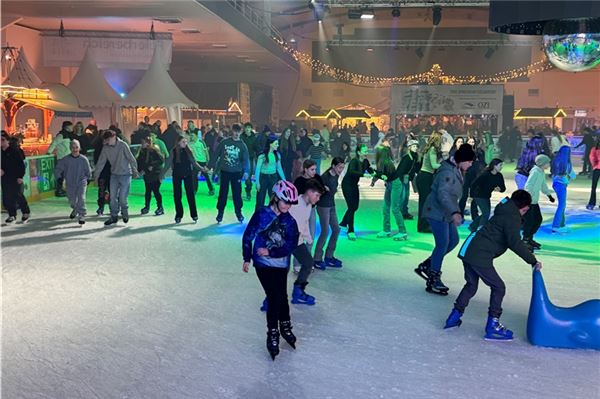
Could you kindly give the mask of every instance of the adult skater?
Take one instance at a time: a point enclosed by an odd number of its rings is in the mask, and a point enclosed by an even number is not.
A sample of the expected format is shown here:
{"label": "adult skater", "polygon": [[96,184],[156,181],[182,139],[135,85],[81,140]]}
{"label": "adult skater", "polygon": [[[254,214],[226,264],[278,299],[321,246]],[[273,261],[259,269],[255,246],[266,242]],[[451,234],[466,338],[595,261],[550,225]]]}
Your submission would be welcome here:
{"label": "adult skater", "polygon": [[[321,231],[317,241],[314,255],[315,261],[315,267],[324,270],[328,267],[340,268],[344,265],[341,260],[337,259],[334,255],[340,231],[335,202],[335,197],[338,187],[338,181],[340,174],[344,171],[345,163],[341,158],[336,157],[332,159],[330,168],[325,171],[321,177],[326,188],[326,192],[321,197],[317,205],[317,211],[319,218]],[[331,229],[331,235],[326,249],[324,254],[323,249],[329,234],[329,229]]]}
{"label": "adult skater", "polygon": [[471,298],[477,293],[478,285],[480,278],[491,290],[488,317],[485,329],[485,340],[513,340],[513,332],[500,324],[499,319],[502,313],[502,303],[505,293],[505,284],[494,267],[493,260],[504,254],[508,248],[537,270],[541,269],[542,265],[528,248],[521,240],[519,231],[522,217],[528,210],[531,203],[531,195],[523,190],[517,190],[511,196],[503,199],[495,208],[494,215],[485,226],[470,235],[465,241],[459,252],[458,257],[463,261],[465,284],[457,298],[445,325],[446,329],[461,326],[461,318]]}
{"label": "adult skater", "polygon": [[216,153],[217,160],[216,162],[217,168],[220,172],[219,179],[220,183],[217,207],[218,213],[216,219],[217,223],[222,223],[224,211],[227,202],[229,190],[229,186],[231,186],[232,193],[236,217],[241,224],[244,220],[242,213],[243,203],[241,193],[241,183],[249,178],[249,154],[248,149],[244,143],[240,138],[241,132],[241,126],[235,123],[232,127],[232,137],[225,139],[220,143]]}
{"label": "adult skater", "polygon": [[[402,215],[405,220],[411,220],[415,217],[410,213],[408,208],[411,184],[414,184],[414,181],[420,167],[420,161],[418,151],[419,142],[415,139],[411,139],[406,142],[406,151],[401,160],[401,163],[404,163],[404,166],[411,166],[407,173],[401,176],[401,182],[403,186],[403,193],[401,205],[401,209]],[[407,169],[403,167],[400,169],[403,173]]]}
{"label": "adult skater", "polygon": [[515,181],[518,189],[524,189],[527,180],[531,169],[535,166],[535,161],[536,157],[544,152],[544,138],[538,135],[536,135],[529,139],[517,162],[517,171],[515,175]]}
{"label": "adult skater", "polygon": [[78,223],[81,225],[85,224],[86,208],[85,203],[87,186],[92,174],[91,168],[88,160],[86,156],[80,154],[81,147],[79,141],[75,139],[70,142],[71,154],[61,159],[57,164],[55,171],[55,177],[66,180],[67,192],[67,196],[72,211],[70,215],[70,219],[78,218]]}
{"label": "adult skater", "polygon": [[[71,153],[70,144],[73,134],[74,127],[72,121],[63,121],[61,130],[53,139],[47,151],[47,154],[51,154],[56,153],[57,162]],[[64,180],[62,178],[56,180],[55,196],[60,197],[66,197],[66,192],[64,191],[63,184]]]}
{"label": "adult skater", "polygon": [[292,252],[297,247],[299,234],[297,223],[288,212],[291,206],[298,202],[298,192],[292,183],[285,181],[278,181],[273,189],[273,195],[268,206],[259,208],[251,218],[245,230],[242,241],[243,247],[243,272],[247,273],[252,262],[255,268],[257,275],[266,295],[268,303],[267,316],[267,337],[266,346],[273,361],[279,353],[279,341],[280,333],[286,342],[295,349],[296,338],[292,332],[292,328],[287,295],[287,276]]}
{"label": "adult skater", "polygon": [[194,179],[197,183],[197,176],[199,171],[204,170],[196,161],[188,145],[188,140],[182,136],[177,137],[175,146],[172,151],[170,158],[172,160],[173,180],[173,192],[176,211],[175,220],[176,225],[180,223],[184,213],[182,202],[182,192],[181,185],[183,182],[185,190],[191,218],[195,224],[198,218],[195,196],[195,188]]}
{"label": "adult skater", "polygon": [[1,136],[1,163],[0,178],[2,193],[2,203],[9,216],[5,221],[8,225],[16,220],[17,212],[17,208],[20,208],[22,213],[22,222],[26,222],[30,216],[30,210],[26,200],[21,191],[24,183],[23,179],[26,170],[23,156],[19,150],[10,144],[10,137],[6,131],[2,131]]}
{"label": "adult skater", "polygon": [[544,193],[548,197],[551,202],[556,201],[552,195],[552,190],[548,188],[546,181],[545,171],[550,165],[550,159],[547,155],[541,154],[535,158],[535,165],[530,172],[524,188],[532,197],[532,202],[529,211],[524,215],[523,222],[523,240],[530,250],[541,248],[541,244],[534,240],[534,236],[537,232],[543,220],[540,208],[538,203],[539,199],[540,191]]}
{"label": "adult skater", "polygon": [[374,171],[367,158],[368,148],[365,144],[357,144],[355,152],[355,156],[350,162],[346,173],[342,181],[342,191],[347,205],[347,209],[341,221],[340,226],[348,229],[347,236],[349,240],[356,241],[356,236],[354,226],[354,222],[355,214],[359,207],[360,194],[358,185],[361,177],[365,176],[369,177]]}
{"label": "adult skater", "polygon": [[287,180],[291,180],[294,160],[297,158],[295,138],[292,135],[292,131],[288,126],[281,135],[279,139],[279,152],[282,158],[281,163]]}
{"label": "adult skater", "polygon": [[157,210],[153,213],[157,216],[163,215],[164,211],[161,192],[160,193],[161,180],[160,178],[164,160],[158,149],[152,145],[152,138],[148,136],[141,139],[141,148],[137,158],[138,171],[143,175],[145,190],[145,205],[141,212],[142,216],[148,214],[150,209],[150,201],[153,194],[157,204]]}
{"label": "adult skater", "polygon": [[477,207],[482,213],[474,218],[469,227],[470,231],[474,231],[478,228],[484,226],[490,217],[491,209],[491,194],[495,191],[502,193],[506,191],[506,188],[503,176],[501,172],[503,165],[503,161],[497,158],[493,158],[484,170],[472,183],[470,188],[470,192]]}
{"label": "adult skater", "polygon": [[[241,138],[248,150],[249,160],[249,170],[254,171],[256,166],[257,156],[263,151],[264,145],[260,148],[260,152],[257,154],[256,148],[257,142],[257,136],[253,130],[253,125],[249,122],[245,122],[243,129],[243,133],[241,134]],[[245,179],[245,192],[247,201],[251,200],[252,188],[252,178]],[[263,130],[262,136],[268,133]],[[255,178],[258,183],[257,175]],[[264,127],[268,130],[268,127]]]}
{"label": "adult skater", "polygon": [[454,158],[443,162],[434,179],[430,193],[424,205],[423,216],[427,218],[435,239],[435,246],[430,257],[420,264],[415,270],[417,274],[426,280],[426,291],[434,294],[447,295],[449,288],[443,284],[441,277],[441,269],[444,256],[455,248],[459,240],[457,227],[463,223],[463,218],[457,205],[462,193],[463,175],[472,164],[475,154],[470,144],[463,144],[455,154]]}
{"label": "adult skater", "polygon": [[418,204],[418,221],[417,232],[427,233],[431,232],[431,228],[423,215],[425,202],[430,193],[434,178],[434,173],[441,167],[442,154],[441,150],[442,138],[440,132],[433,132],[423,150],[422,163],[421,169],[416,177],[416,184],[419,197]]}
{"label": "adult skater", "polygon": [[565,212],[567,204],[567,188],[570,182],[576,178],[576,174],[573,169],[571,161],[571,147],[565,145],[560,148],[553,159],[551,165],[551,173],[553,181],[553,185],[552,186],[556,194],[558,202],[557,208],[553,219],[552,228],[552,233],[567,233],[570,231],[566,226]]}
{"label": "adult skater", "polygon": [[286,179],[284,172],[282,168],[280,155],[278,151],[279,144],[278,137],[272,133],[265,142],[263,151],[258,157],[254,174],[256,181],[256,187],[257,191],[256,200],[256,210],[259,208],[264,206],[264,202],[267,195],[271,198],[272,192],[272,188],[277,181]]}
{"label": "adult skater", "polygon": [[600,178],[600,137],[595,138],[595,146],[591,149],[589,158],[590,160],[592,172],[592,182],[590,196],[586,209],[593,210],[596,205],[596,190],[599,178]]}
{"label": "adult skater", "polygon": [[104,224],[107,226],[117,223],[119,210],[121,211],[122,219],[124,223],[128,223],[129,219],[128,208],[128,197],[130,189],[132,176],[136,177],[138,173],[136,160],[127,144],[116,136],[115,132],[111,130],[106,130],[103,134],[104,144],[95,171],[95,179],[97,183],[101,173],[106,163],[109,162],[111,166],[110,191],[110,210],[111,216]]}
{"label": "adult skater", "polygon": [[583,157],[583,162],[582,171],[578,174],[583,175],[588,175],[592,174],[593,170],[592,166],[590,162],[590,157],[591,151],[595,144],[594,140],[593,131],[589,127],[583,128],[583,137],[581,142],[573,148],[577,149],[582,146],[585,146],[585,149]]}
{"label": "adult skater", "polygon": [[308,155],[307,159],[310,159],[316,162],[316,166],[317,174],[321,172],[321,160],[327,157],[327,150],[325,146],[321,142],[321,136],[318,134],[314,134],[312,138],[313,144],[308,151]]}

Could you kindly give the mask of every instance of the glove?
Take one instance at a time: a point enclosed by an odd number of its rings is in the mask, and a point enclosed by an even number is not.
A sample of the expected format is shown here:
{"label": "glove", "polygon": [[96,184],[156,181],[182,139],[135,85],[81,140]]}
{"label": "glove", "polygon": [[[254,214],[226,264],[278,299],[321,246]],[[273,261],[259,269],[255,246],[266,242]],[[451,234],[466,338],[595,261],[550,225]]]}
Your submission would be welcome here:
{"label": "glove", "polygon": [[551,203],[554,203],[555,202],[555,198],[551,195],[548,195],[548,199],[549,199]]}

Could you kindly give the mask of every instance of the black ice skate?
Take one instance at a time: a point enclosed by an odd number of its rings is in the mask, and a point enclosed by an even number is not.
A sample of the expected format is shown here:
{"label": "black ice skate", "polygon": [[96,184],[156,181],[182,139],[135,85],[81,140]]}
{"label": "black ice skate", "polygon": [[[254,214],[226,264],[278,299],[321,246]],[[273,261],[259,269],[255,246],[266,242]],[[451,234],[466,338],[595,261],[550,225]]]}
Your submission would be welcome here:
{"label": "black ice skate", "polygon": [[425,280],[429,279],[428,278],[428,273],[431,266],[431,261],[429,257],[428,259],[427,259],[421,263],[420,263],[416,269],[414,269],[415,273]]}
{"label": "black ice skate", "polygon": [[448,295],[449,288],[442,283],[441,278],[441,272],[430,271],[429,272],[429,277],[426,284],[426,290],[427,292],[439,295],[444,295],[442,296]]}
{"label": "black ice skate", "polygon": [[270,329],[267,333],[267,342],[266,340],[267,349],[274,362],[275,358],[279,353],[279,332],[276,328],[274,329]]}
{"label": "black ice skate", "polygon": [[294,334],[292,332],[292,328],[291,321],[283,321],[285,322],[280,322],[280,333],[284,340],[294,349],[296,349],[295,342],[296,344],[296,338]]}

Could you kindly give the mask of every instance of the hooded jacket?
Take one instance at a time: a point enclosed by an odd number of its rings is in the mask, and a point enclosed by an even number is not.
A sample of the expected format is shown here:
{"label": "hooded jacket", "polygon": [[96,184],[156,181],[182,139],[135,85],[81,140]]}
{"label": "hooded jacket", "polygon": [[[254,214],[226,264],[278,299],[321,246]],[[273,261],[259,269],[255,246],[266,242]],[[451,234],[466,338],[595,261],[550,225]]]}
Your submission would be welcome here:
{"label": "hooded jacket", "polygon": [[107,145],[103,146],[95,171],[95,178],[98,178],[106,162],[110,162],[112,175],[119,175],[123,176],[128,175],[137,174],[137,162],[130,150],[128,145],[122,140],[117,138],[115,146]]}
{"label": "hooded jacket", "polygon": [[71,133],[61,130],[53,139],[53,140],[47,151],[48,154],[52,154],[56,150],[57,161],[65,157],[71,153],[70,147],[71,139]]}
{"label": "hooded jacket", "polygon": [[546,178],[545,173],[543,169],[536,165],[532,168],[530,172],[524,188],[531,195],[532,199],[532,205],[538,204],[539,200],[540,190],[547,196],[552,194],[553,192],[548,186],[546,182]]}
{"label": "hooded jacket", "polygon": [[513,201],[506,197],[495,208],[493,217],[481,228],[469,235],[462,246],[459,252],[458,257],[467,263],[477,266],[486,267],[493,267],[493,260],[505,253],[508,248],[520,257],[528,264],[533,265],[537,263],[537,260],[533,254],[522,241],[520,236],[521,220],[521,216],[517,207]]}
{"label": "hooded jacket", "polygon": [[440,221],[451,222],[453,213],[460,213],[458,202],[462,196],[463,184],[463,177],[457,166],[452,162],[448,160],[443,162],[435,175],[431,188],[431,192],[428,196],[426,200],[423,213],[423,217]]}

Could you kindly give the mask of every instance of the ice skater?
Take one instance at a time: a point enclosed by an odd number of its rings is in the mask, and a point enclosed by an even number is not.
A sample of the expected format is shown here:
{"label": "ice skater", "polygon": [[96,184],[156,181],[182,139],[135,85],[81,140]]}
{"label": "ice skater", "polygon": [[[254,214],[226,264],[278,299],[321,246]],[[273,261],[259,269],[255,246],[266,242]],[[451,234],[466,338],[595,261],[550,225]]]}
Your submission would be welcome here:
{"label": "ice skater", "polygon": [[142,216],[149,213],[151,199],[153,194],[156,201],[157,208],[154,213],[156,217],[164,214],[162,195],[160,191],[161,183],[161,171],[163,167],[164,159],[157,147],[153,146],[151,137],[147,136],[141,139],[141,149],[137,159],[137,163],[139,171],[143,176],[145,188],[145,203],[144,207],[141,211]]}
{"label": "ice skater", "polygon": [[370,164],[369,160],[367,159],[368,149],[367,145],[363,144],[358,144],[355,151],[355,156],[350,162],[346,173],[342,180],[342,191],[347,205],[347,209],[340,224],[341,227],[347,228],[347,236],[349,240],[354,241],[357,239],[354,227],[355,214],[359,207],[360,196],[359,187],[359,182],[361,177],[365,176],[369,177],[374,171]]}
{"label": "ice skater", "polygon": [[286,342],[295,349],[296,338],[292,332],[292,328],[287,293],[287,276],[289,269],[291,254],[298,245],[299,233],[297,223],[288,211],[292,205],[298,202],[298,194],[294,185],[286,181],[279,181],[273,188],[273,194],[268,206],[259,208],[253,215],[246,228],[242,239],[243,259],[243,272],[247,273],[252,262],[260,282],[266,294],[268,304],[267,315],[267,337],[266,346],[273,361],[279,353],[279,341],[280,333]]}
{"label": "ice skater", "polygon": [[[317,241],[314,255],[316,268],[324,270],[328,267],[336,268],[340,268],[344,265],[341,260],[337,259],[334,255],[340,231],[335,202],[335,197],[338,187],[338,181],[340,174],[344,171],[345,163],[341,158],[336,157],[332,159],[330,168],[324,172],[321,178],[326,187],[326,191],[317,204],[317,214],[318,212],[321,231]],[[324,254],[323,249],[327,240],[331,228],[331,233],[327,247]]]}
{"label": "ice skater", "polygon": [[590,196],[586,209],[593,210],[596,205],[596,192],[598,181],[600,177],[600,137],[595,138],[595,146],[591,149],[589,158],[590,160],[592,172],[592,180]]}
{"label": "ice skater", "polygon": [[455,248],[459,241],[457,227],[463,223],[463,218],[458,203],[462,193],[463,175],[471,165],[475,156],[473,149],[469,144],[463,144],[456,152],[453,159],[444,161],[435,176],[430,193],[424,205],[423,215],[428,221],[434,235],[435,245],[430,257],[420,264],[415,270],[418,275],[426,280],[426,292],[447,296],[449,288],[441,281],[441,270],[444,257]]}
{"label": "ice skater", "polygon": [[195,224],[198,219],[197,208],[195,198],[195,182],[197,185],[197,176],[199,171],[204,170],[196,161],[189,147],[187,138],[182,136],[178,136],[170,157],[172,164],[172,176],[174,201],[176,210],[175,221],[176,225],[180,223],[184,214],[182,202],[182,190],[181,186],[183,182],[185,190],[191,218]]}
{"label": "ice skater", "polygon": [[86,207],[85,203],[87,186],[92,174],[90,164],[86,156],[80,154],[81,147],[78,140],[72,140],[70,144],[71,154],[61,159],[57,164],[55,170],[55,178],[66,180],[66,193],[72,211],[70,215],[70,219],[77,218],[80,225],[85,225]]}
{"label": "ice skater", "polygon": [[536,135],[529,139],[517,162],[517,171],[515,175],[515,181],[518,189],[524,189],[528,177],[531,170],[535,165],[535,161],[536,157],[544,152],[544,138],[538,135]]}
{"label": "ice skater", "polygon": [[541,249],[541,244],[534,240],[534,236],[537,232],[542,223],[543,219],[539,205],[539,198],[540,192],[543,192],[551,202],[556,201],[552,195],[553,191],[547,186],[546,180],[545,171],[550,165],[550,159],[547,155],[541,154],[535,157],[535,165],[531,170],[525,184],[524,189],[532,196],[532,202],[528,212],[524,215],[523,222],[523,240],[530,250]]}
{"label": "ice skater", "polygon": [[573,169],[571,161],[571,148],[567,145],[563,145],[557,152],[551,163],[551,173],[553,181],[553,185],[552,186],[556,194],[558,202],[557,208],[553,219],[552,228],[552,233],[568,233],[569,230],[566,226],[566,221],[565,214],[567,203],[567,189],[570,182],[576,178],[576,174]]}
{"label": "ice skater", "polygon": [[468,229],[472,232],[485,225],[490,217],[491,209],[491,194],[495,191],[502,193],[506,191],[506,188],[503,176],[501,172],[503,165],[503,161],[497,158],[493,158],[483,172],[471,183],[470,192],[477,207],[482,213],[474,218]]}
{"label": "ice skater", "polygon": [[442,153],[441,147],[442,143],[442,137],[440,132],[433,132],[423,150],[421,169],[416,177],[416,184],[419,198],[418,203],[418,224],[417,232],[430,233],[432,228],[428,225],[426,218],[423,215],[426,200],[431,190],[435,172],[441,167]]}
{"label": "ice skater", "polygon": [[256,182],[256,189],[257,189],[255,210],[264,206],[265,198],[270,197],[272,188],[277,181],[281,180],[285,180],[285,175],[282,167],[280,155],[278,151],[279,145],[278,137],[272,133],[268,138],[264,145],[263,151],[258,157],[254,174]]}
{"label": "ice skater", "polygon": [[118,212],[121,211],[122,219],[124,223],[128,223],[129,219],[128,208],[128,197],[130,189],[132,176],[136,177],[138,173],[136,160],[127,144],[116,136],[116,132],[107,129],[103,134],[104,144],[95,171],[95,180],[98,181],[106,162],[109,162],[111,166],[110,191],[111,196],[110,201],[110,209],[111,217],[104,223],[107,227],[118,222]]}
{"label": "ice skater", "polygon": [[528,210],[532,200],[531,195],[523,190],[516,190],[510,198],[506,197],[496,206],[493,217],[483,227],[469,235],[460,250],[458,257],[462,259],[466,283],[455,301],[454,307],[446,321],[445,329],[461,326],[461,318],[470,300],[477,292],[480,278],[491,290],[488,317],[485,329],[485,340],[513,340],[513,332],[502,325],[499,321],[502,311],[502,302],[505,295],[505,284],[494,267],[493,260],[503,255],[508,248],[537,270],[541,269],[542,265],[525,244],[521,241],[520,232],[521,218]]}
{"label": "ice skater", "polygon": [[[56,153],[57,162],[70,154],[70,143],[74,133],[73,134],[74,127],[72,121],[63,121],[61,130],[53,139],[47,151],[47,154],[51,154]],[[63,187],[64,179],[57,179],[56,182],[55,195],[58,197],[65,197],[66,195]]]}
{"label": "ice skater", "polygon": [[10,144],[11,138],[6,131],[2,131],[1,136],[1,165],[0,176],[2,195],[2,202],[4,207],[7,211],[9,216],[4,222],[8,224],[15,222],[17,214],[17,209],[20,208],[22,213],[22,222],[26,222],[30,217],[30,209],[22,191],[24,182],[23,178],[26,170],[24,157],[20,149]]}
{"label": "ice skater", "polygon": [[[208,194],[210,197],[215,195],[214,189],[208,170],[209,151],[201,136],[199,136],[197,132],[191,132],[189,135],[189,146],[191,150],[194,157],[198,163],[203,169],[201,174],[204,178],[207,185],[209,191]],[[197,193],[198,186],[198,182],[196,178],[195,187],[195,193]]]}

